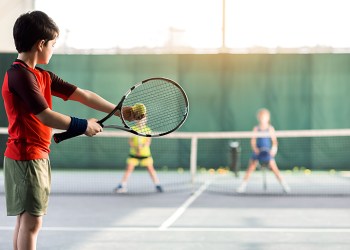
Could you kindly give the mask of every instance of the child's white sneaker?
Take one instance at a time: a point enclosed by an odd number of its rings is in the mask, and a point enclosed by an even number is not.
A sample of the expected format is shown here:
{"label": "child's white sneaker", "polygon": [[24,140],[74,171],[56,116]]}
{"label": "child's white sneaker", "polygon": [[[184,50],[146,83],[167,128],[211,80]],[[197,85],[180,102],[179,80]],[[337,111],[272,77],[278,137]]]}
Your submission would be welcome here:
{"label": "child's white sneaker", "polygon": [[126,186],[121,184],[119,184],[114,190],[115,193],[127,193],[127,191],[128,191]]}

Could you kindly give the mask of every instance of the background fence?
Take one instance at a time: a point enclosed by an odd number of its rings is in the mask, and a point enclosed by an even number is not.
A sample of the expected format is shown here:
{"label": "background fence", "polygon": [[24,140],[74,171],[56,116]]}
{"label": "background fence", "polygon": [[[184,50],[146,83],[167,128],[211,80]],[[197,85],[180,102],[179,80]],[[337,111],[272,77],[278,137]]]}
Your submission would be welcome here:
{"label": "background fence", "polygon": [[[266,107],[271,111],[272,123],[277,130],[322,129],[329,129],[348,128],[350,124],[350,107],[348,97],[350,90],[350,54],[245,54],[187,55],[54,55],[49,65],[43,66],[69,82],[96,92],[112,102],[117,102],[122,94],[133,84],[145,78],[156,76],[164,76],[178,81],[184,88],[188,94],[190,102],[190,111],[189,118],[181,129],[186,132],[203,131],[249,131],[257,123],[255,115],[257,110],[262,107]],[[54,97],[54,110],[79,117],[92,117],[101,118],[103,115],[73,102],[65,102]],[[0,54],[0,75],[4,75],[5,71],[16,57],[16,54]],[[103,148],[94,144],[99,140],[87,140],[85,146],[88,153],[93,149],[94,155],[104,154]],[[65,148],[68,153],[55,155],[56,147],[53,151],[52,157],[70,161],[66,154],[74,151],[76,146],[66,143]],[[7,127],[7,119],[2,106],[0,112],[0,126]],[[98,158],[91,155],[85,160],[92,165],[99,165]],[[170,147],[180,150],[186,150],[187,144],[181,142]],[[223,158],[223,154],[215,154],[213,159],[218,162]],[[1,138],[0,151],[4,150],[6,138]],[[315,147],[320,143],[314,143],[307,138],[309,147]],[[325,147],[332,147],[331,141],[324,141]],[[219,147],[215,143],[211,143],[213,150]]]}

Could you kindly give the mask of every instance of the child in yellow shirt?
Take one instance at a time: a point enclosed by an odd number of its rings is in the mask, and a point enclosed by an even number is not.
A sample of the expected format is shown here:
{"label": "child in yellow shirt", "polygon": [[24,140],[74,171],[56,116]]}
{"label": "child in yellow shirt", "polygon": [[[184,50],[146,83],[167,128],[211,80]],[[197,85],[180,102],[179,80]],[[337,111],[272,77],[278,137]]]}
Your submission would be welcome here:
{"label": "child in yellow shirt", "polygon": [[[153,159],[150,148],[151,142],[151,137],[146,137],[134,136],[129,139],[129,143],[130,147],[129,156],[126,161],[127,165],[126,170],[120,184],[113,190],[117,193],[127,193],[127,182],[131,174],[136,166],[146,167],[148,171],[155,186],[157,192],[163,192],[163,189],[157,176],[153,163]],[[146,117],[142,120],[138,121],[136,126],[132,128],[136,131],[142,128],[142,131],[145,131],[145,129],[149,129],[145,124]]]}

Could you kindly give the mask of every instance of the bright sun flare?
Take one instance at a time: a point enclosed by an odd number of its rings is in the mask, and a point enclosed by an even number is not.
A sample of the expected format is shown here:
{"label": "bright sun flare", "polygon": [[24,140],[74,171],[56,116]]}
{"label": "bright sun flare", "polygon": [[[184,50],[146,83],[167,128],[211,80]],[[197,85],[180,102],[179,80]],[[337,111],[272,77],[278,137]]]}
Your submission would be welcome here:
{"label": "bright sun flare", "polygon": [[[95,49],[170,48],[217,49],[224,45],[229,48],[245,48],[257,46],[270,48],[279,47],[295,48],[306,46],[325,46],[345,48],[350,48],[350,37],[345,26],[350,20],[347,10],[350,5],[347,0],[283,0],[178,0],[174,1],[166,0],[98,0],[36,0],[36,9],[45,11],[55,20],[61,30],[60,38],[56,47],[66,47],[78,49]],[[225,36],[223,36],[223,2],[225,2]]]}

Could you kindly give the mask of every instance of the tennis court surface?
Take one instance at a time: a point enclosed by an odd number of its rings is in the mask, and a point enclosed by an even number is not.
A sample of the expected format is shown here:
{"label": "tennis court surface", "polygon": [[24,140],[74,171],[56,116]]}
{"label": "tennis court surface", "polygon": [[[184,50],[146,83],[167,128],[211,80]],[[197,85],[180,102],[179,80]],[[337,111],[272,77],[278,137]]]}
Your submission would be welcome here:
{"label": "tennis court surface", "polygon": [[[294,131],[279,134],[281,148],[277,160],[284,178],[290,187],[291,193],[285,193],[273,173],[267,170],[257,169],[249,180],[246,192],[237,194],[237,189],[242,182],[251,152],[249,144],[250,133],[176,133],[164,139],[153,140],[154,158],[158,175],[165,192],[158,194],[145,168],[137,168],[128,181],[128,194],[116,194],[112,192],[124,174],[128,135],[121,133],[106,133],[94,139],[96,144],[86,143],[86,136],[65,142],[64,146],[53,145],[52,164],[52,192],[48,214],[44,218],[43,228],[39,236],[38,249],[66,250],[119,249],[236,249],[252,250],[293,249],[317,250],[328,249],[350,250],[350,180],[347,150],[350,136],[350,130],[338,130],[334,131],[298,131],[297,136]],[[3,177],[0,170],[0,249],[11,249],[12,235],[15,218],[6,216]],[[232,151],[231,142],[241,146]]]}
{"label": "tennis court surface", "polygon": [[[38,241],[38,249],[66,250],[119,249],[244,249],[248,250],[295,249],[315,250],[326,249],[350,249],[350,198],[345,196],[327,196],[323,197],[311,196],[292,196],[260,195],[238,196],[222,192],[208,192],[211,184],[207,181],[198,186],[191,192],[185,189],[174,192],[154,193],[156,192],[100,195],[84,194],[52,194],[48,213],[44,218],[43,228]],[[0,245],[3,250],[11,249],[11,241],[13,228],[15,217],[6,217],[5,206],[5,196],[0,194]]]}

